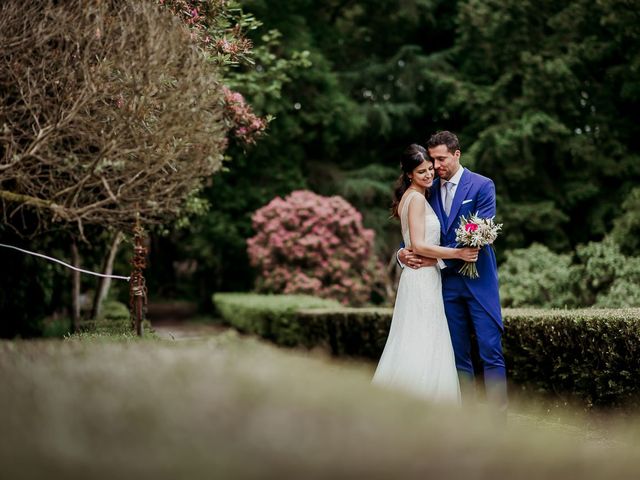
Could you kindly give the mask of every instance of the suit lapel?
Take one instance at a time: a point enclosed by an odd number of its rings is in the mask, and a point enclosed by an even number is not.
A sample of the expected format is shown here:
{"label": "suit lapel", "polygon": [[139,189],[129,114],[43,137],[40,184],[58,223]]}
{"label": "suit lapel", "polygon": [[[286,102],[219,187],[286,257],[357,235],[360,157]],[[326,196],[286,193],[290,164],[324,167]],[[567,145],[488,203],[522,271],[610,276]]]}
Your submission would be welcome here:
{"label": "suit lapel", "polygon": [[460,183],[456,189],[456,192],[453,201],[449,217],[448,216],[446,231],[448,231],[454,223],[456,223],[457,216],[461,206],[462,202],[465,198],[471,186],[470,176],[468,171],[469,170],[465,169],[460,179]]}

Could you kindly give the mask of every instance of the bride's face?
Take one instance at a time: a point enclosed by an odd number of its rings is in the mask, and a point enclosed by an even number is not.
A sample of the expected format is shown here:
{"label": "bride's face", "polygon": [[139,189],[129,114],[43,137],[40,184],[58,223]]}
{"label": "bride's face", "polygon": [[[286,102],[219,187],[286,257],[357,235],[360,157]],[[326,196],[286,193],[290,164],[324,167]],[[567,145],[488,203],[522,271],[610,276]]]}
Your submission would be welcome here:
{"label": "bride's face", "polygon": [[435,173],[433,164],[429,161],[423,161],[420,165],[413,170],[412,175],[412,179],[415,186],[423,188],[428,188],[432,185]]}

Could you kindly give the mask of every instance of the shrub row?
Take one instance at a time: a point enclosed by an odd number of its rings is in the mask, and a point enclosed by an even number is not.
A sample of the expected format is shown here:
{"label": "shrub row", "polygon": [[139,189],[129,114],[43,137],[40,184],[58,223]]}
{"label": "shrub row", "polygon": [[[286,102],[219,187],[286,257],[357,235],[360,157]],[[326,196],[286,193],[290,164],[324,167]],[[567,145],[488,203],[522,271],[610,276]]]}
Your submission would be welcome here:
{"label": "shrub row", "polygon": [[337,302],[306,295],[269,295],[234,293],[218,293],[213,295],[213,303],[222,319],[228,324],[242,332],[254,334],[284,346],[294,346],[301,345],[310,348],[323,342],[324,330],[320,324],[317,332],[314,325],[304,323],[298,319],[299,311],[303,309],[324,308],[338,309],[341,305]]}
{"label": "shrub row", "polygon": [[[513,382],[543,392],[559,395],[576,395],[589,406],[640,405],[640,372],[638,366],[640,355],[640,309],[533,310],[529,309],[504,309],[505,334],[503,340],[509,376]],[[377,360],[384,348],[392,316],[392,310],[381,308],[343,308],[327,305],[327,301],[305,296],[290,296],[242,294],[216,294],[213,299],[224,321],[242,331],[256,334],[284,346],[325,347],[338,356],[356,356]]]}
{"label": "shrub row", "polygon": [[638,364],[640,353],[640,308],[630,309],[531,310],[505,309],[505,333],[503,342],[510,378],[516,383],[532,386],[539,391],[563,395],[568,394],[576,395],[590,406],[640,406],[640,371]]}

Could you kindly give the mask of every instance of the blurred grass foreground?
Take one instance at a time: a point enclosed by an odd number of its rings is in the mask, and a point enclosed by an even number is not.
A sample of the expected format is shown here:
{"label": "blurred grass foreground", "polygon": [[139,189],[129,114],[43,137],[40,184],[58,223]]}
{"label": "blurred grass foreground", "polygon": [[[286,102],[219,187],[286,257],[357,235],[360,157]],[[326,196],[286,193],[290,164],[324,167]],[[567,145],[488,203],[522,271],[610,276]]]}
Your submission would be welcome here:
{"label": "blurred grass foreground", "polygon": [[482,409],[453,409],[370,386],[372,365],[338,362],[316,353],[280,349],[228,330],[209,338],[188,341],[84,339],[34,342],[18,341],[0,343],[0,460],[3,478],[98,478],[174,479],[209,478],[477,478],[634,478],[640,466],[633,434],[611,433],[616,441],[595,441],[587,435],[522,421],[512,414],[507,428],[498,428]]}

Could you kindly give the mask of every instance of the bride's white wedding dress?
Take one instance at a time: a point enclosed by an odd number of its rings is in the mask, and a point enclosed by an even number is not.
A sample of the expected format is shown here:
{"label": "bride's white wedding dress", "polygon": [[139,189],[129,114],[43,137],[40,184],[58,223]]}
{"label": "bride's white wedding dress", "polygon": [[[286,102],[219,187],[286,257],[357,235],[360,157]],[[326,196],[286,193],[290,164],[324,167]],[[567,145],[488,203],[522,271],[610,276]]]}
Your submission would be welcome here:
{"label": "bride's white wedding dress", "polygon": [[[382,355],[373,378],[373,383],[394,388],[402,389],[437,402],[460,404],[460,392],[453,350],[443,304],[441,276],[439,266],[416,269],[404,268],[400,278],[389,335]],[[425,226],[425,240],[428,244],[439,245],[440,233],[440,223],[435,213],[424,196],[417,192],[411,192],[402,205],[400,216],[403,239],[407,248],[411,247],[408,220],[408,206],[411,201],[424,201],[426,205]]]}

